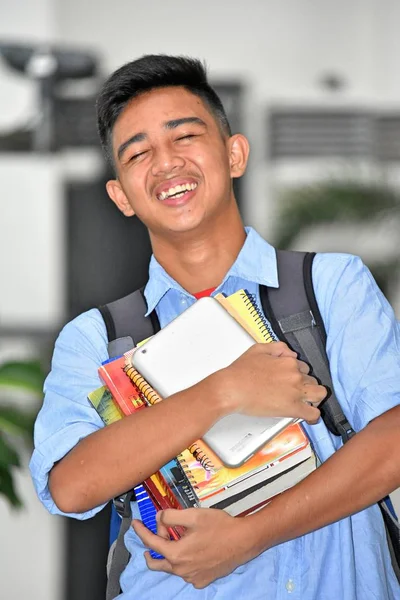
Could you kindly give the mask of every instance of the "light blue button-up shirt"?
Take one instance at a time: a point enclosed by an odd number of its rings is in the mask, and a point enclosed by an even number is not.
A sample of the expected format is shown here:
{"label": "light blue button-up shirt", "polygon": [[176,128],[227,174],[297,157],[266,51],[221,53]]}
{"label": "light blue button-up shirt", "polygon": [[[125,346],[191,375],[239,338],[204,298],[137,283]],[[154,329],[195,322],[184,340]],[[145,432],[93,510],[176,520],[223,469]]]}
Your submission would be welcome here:
{"label": "light blue button-up shirt", "polygon": [[[376,505],[353,516],[304,536],[274,547],[202,590],[197,590],[177,576],[148,570],[143,555],[144,547],[131,528],[124,540],[132,556],[121,580],[123,600],[179,599],[184,600],[284,600],[400,600],[400,590],[392,570],[384,529],[379,510]],[[400,332],[392,309],[374,282],[368,270],[358,257],[342,254],[317,254],[313,266],[313,280],[318,304],[327,330],[327,347],[336,394],[347,417],[356,431],[365,427],[372,419],[400,403]],[[61,515],[49,492],[48,475],[53,465],[84,437],[102,427],[103,423],[87,399],[87,394],[101,384],[97,372],[99,365],[108,358],[106,330],[100,313],[95,308],[81,315],[65,326],[56,342],[51,371],[45,383],[45,399],[35,427],[35,449],[29,466],[40,499],[50,512]],[[254,294],[259,304],[258,284],[278,287],[275,250],[254,231],[248,227],[246,241],[237,259],[214,294],[222,292],[228,295],[242,288]],[[153,256],[150,263],[149,280],[145,292],[149,310],[155,309],[163,327],[196,300],[167,274]],[[312,426],[304,425],[320,459],[324,462],[342,443],[329,433],[322,421]],[[80,515],[70,515],[82,519],[88,518],[100,510],[101,506]],[[134,517],[139,518],[137,507],[133,504]]]}

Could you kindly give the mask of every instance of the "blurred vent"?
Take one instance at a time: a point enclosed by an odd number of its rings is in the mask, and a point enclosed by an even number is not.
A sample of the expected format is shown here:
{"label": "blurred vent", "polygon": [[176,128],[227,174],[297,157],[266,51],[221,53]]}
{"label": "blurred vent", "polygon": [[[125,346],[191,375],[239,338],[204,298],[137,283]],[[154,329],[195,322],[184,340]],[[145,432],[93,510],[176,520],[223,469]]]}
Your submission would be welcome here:
{"label": "blurred vent", "polygon": [[212,84],[223,105],[233,133],[237,133],[242,131],[243,123],[242,125],[243,102],[243,89],[240,83],[233,82],[217,83]]}
{"label": "blurred vent", "polygon": [[100,146],[96,122],[95,103],[96,97],[78,98],[68,98],[56,97],[54,103],[54,139],[57,148],[72,147],[92,146],[96,147]]}
{"label": "blurred vent", "polygon": [[[97,131],[95,107],[96,97],[92,96],[81,98],[62,97],[58,96],[54,100],[54,139],[57,148],[91,146],[99,147],[99,140]],[[240,131],[242,121],[242,86],[234,81],[224,83],[218,83],[213,86],[220,97],[224,106],[233,131]]]}
{"label": "blurred vent", "polygon": [[293,112],[276,110],[271,112],[269,125],[270,137],[270,157],[274,160],[288,158],[347,157],[362,158],[371,157],[374,123],[374,119],[369,113],[355,112],[315,110],[311,111],[298,110]]}
{"label": "blurred vent", "polygon": [[382,161],[395,161],[400,160],[400,115],[385,115],[377,118],[376,135],[376,158]]}

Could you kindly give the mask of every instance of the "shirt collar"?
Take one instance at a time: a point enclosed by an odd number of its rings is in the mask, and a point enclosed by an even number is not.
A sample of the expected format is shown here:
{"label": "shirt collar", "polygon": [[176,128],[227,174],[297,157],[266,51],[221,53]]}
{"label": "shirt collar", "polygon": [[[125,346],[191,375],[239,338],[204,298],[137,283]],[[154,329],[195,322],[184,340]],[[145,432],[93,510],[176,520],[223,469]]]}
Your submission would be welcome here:
{"label": "shirt collar", "polygon": [[[217,293],[225,281],[230,277],[234,277],[272,287],[278,287],[278,279],[275,249],[267,242],[251,227],[246,227],[246,238],[244,244],[235,261],[221,283],[215,291]],[[144,291],[148,307],[147,314],[151,313],[155,308],[163,296],[171,289],[175,289],[187,296],[192,297],[191,294],[182,288],[164,269],[158,262],[156,258],[152,255],[149,267],[149,280]]]}

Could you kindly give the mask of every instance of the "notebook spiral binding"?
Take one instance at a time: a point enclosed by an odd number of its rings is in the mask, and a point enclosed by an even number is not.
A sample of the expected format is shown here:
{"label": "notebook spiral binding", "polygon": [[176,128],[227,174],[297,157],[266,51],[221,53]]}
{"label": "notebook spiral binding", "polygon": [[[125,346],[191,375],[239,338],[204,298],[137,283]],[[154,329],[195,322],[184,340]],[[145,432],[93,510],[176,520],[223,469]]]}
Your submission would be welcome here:
{"label": "notebook spiral binding", "polygon": [[207,471],[213,471],[215,468],[215,466],[211,460],[207,455],[204,449],[196,442],[195,442],[189,446],[188,449],[191,453],[195,459],[195,460],[199,462],[203,468]]}
{"label": "notebook spiral binding", "polygon": [[251,315],[254,319],[262,335],[267,343],[272,342],[276,340],[275,334],[270,326],[267,322],[262,312],[258,307],[256,300],[255,295],[250,293],[246,291],[242,296],[243,296],[246,307]]}
{"label": "notebook spiral binding", "polygon": [[195,480],[190,470],[190,468],[187,462],[182,456],[183,455],[179,455],[179,461],[181,468],[183,471],[191,487],[194,492],[195,493],[198,488],[197,483],[196,485]]}
{"label": "notebook spiral binding", "polygon": [[125,372],[142,395],[145,402],[150,405],[153,405],[162,400],[155,391],[141,375],[133,367],[129,365],[124,365],[124,372]]}

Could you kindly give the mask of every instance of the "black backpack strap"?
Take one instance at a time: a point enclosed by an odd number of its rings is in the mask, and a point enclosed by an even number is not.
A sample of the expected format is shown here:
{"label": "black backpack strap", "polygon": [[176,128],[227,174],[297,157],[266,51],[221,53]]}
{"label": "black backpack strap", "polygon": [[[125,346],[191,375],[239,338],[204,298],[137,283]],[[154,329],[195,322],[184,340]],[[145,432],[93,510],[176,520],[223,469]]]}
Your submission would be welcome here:
{"label": "black backpack strap", "polygon": [[[333,434],[341,436],[344,444],[355,433],[344,414],[334,392],[325,346],[326,342],[326,330],[317,304],[312,281],[312,265],[315,253],[307,253],[277,250],[277,260],[279,288],[260,286],[260,297],[264,312],[277,336],[299,354],[300,359],[311,365],[313,375],[330,390],[330,396],[320,405],[321,415],[327,427]],[[390,509],[391,503],[388,496],[378,502],[383,517],[393,569],[400,584],[400,524]]]}
{"label": "black backpack strap", "polygon": [[134,492],[131,490],[119,498],[114,499],[114,503],[121,518],[121,524],[117,539],[110,548],[107,563],[107,578],[106,600],[112,600],[120,594],[120,576],[127,565],[130,557],[130,554],[125,545],[124,540],[124,536],[131,525],[132,518],[132,514],[130,502],[134,499]]}
{"label": "black backpack strap", "polygon": [[147,310],[147,305],[143,290],[145,288],[141,288],[128,295],[115,301],[99,307],[107,329],[109,358],[113,358],[121,355],[135,346],[141,341],[149,337],[160,330],[158,318],[154,310],[149,316],[145,317]]}
{"label": "black backpack strap", "polygon": [[[110,358],[115,358],[130,350],[140,342],[156,333],[161,329],[155,310],[146,318],[147,304],[144,295],[144,287],[118,300],[98,307],[106,326],[108,341],[108,353]],[[111,600],[120,594],[120,576],[128,563],[130,555],[124,543],[124,535],[131,525],[132,515],[130,502],[135,499],[134,491],[130,490],[125,494],[113,500],[113,504],[121,518],[121,524],[117,539],[110,548],[107,564],[107,571],[108,579],[107,583],[106,600]]]}
{"label": "black backpack strap", "polygon": [[312,263],[316,253],[308,253],[277,250],[277,261],[279,288],[260,286],[260,297],[264,312],[278,337],[298,353],[300,359],[308,363],[312,369],[312,373],[329,391],[329,397],[320,405],[321,415],[328,429],[335,435],[341,436],[345,443],[354,433],[338,402],[334,391],[325,347],[326,341],[326,332],[315,296],[312,281]]}

